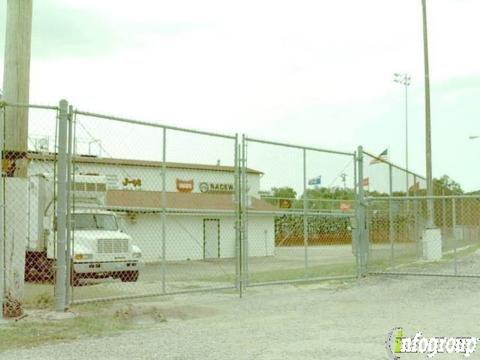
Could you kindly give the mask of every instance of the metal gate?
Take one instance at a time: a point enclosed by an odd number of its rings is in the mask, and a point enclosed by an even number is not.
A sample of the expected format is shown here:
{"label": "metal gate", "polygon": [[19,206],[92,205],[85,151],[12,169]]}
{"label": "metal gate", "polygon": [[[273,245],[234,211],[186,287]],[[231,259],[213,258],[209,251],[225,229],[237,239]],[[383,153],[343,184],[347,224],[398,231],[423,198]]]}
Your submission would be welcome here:
{"label": "metal gate", "polygon": [[[242,143],[241,182],[241,212],[243,255],[243,265],[242,280],[247,286],[325,279],[343,279],[356,277],[359,273],[357,247],[357,205],[357,196],[356,157],[354,153],[327,150],[250,138],[244,136]],[[261,177],[252,176],[257,172],[261,172]]]}
{"label": "metal gate", "polygon": [[[81,111],[74,108],[72,112],[73,145],[70,176],[71,203],[69,208],[71,247],[67,250],[74,262],[69,271],[72,280],[69,289],[69,302],[76,303],[224,289],[234,289],[237,277],[236,228],[238,195],[235,190],[238,176],[237,162],[238,136],[168,126],[156,123]],[[118,225],[108,226],[99,223],[99,217],[115,218]],[[212,223],[215,228],[215,242],[206,244],[206,231],[213,230]],[[94,195],[102,200],[92,205],[84,198]],[[89,241],[92,251],[84,250]],[[87,224],[82,232],[81,223]],[[86,191],[90,187],[95,193]]]}

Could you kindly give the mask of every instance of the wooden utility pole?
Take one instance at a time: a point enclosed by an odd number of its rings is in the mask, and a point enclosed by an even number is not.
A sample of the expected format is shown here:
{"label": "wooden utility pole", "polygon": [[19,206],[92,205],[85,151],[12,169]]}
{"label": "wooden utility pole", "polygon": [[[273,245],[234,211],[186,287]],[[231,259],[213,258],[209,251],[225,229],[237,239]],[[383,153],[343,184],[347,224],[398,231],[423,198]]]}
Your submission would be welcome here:
{"label": "wooden utility pole", "polygon": [[[4,70],[4,79],[3,86],[4,100],[8,103],[15,103],[28,104],[29,100],[30,67],[31,49],[32,5],[32,0],[7,0],[7,13]],[[28,136],[28,109],[24,108],[7,108],[5,131],[5,149],[9,151],[16,151],[23,152],[27,150]]]}
{"label": "wooden utility pole", "polygon": [[[27,233],[27,215],[28,209],[27,196],[28,190],[27,169],[28,131],[28,108],[23,107],[7,106],[5,110],[5,122],[4,127],[0,127],[0,133],[2,140],[2,172],[5,198],[3,200],[5,205],[1,221],[5,221],[2,228],[4,241],[5,263],[5,282],[3,312],[8,317],[20,316],[23,312],[23,299],[25,256]],[[4,69],[3,100],[8,104],[29,104],[29,98],[32,14],[32,0],[7,0],[7,12]]]}

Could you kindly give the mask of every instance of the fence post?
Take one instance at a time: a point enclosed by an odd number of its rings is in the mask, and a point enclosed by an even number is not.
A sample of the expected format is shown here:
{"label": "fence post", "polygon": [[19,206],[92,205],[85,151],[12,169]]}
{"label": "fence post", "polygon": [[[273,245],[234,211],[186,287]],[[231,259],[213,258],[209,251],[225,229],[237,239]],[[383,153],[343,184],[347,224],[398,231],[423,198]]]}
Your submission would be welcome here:
{"label": "fence post", "polygon": [[[0,325],[4,322],[3,318],[5,298],[5,291],[4,287],[5,283],[5,254],[4,243],[5,239],[4,235],[5,227],[4,220],[5,222],[4,206],[5,208],[4,195],[4,183],[5,179],[4,175],[3,166],[0,170],[1,171],[0,178]],[[5,104],[0,104],[1,115],[0,118],[0,143],[1,159],[3,163],[4,141],[4,130]]]}
{"label": "fence post", "polygon": [[445,189],[443,186],[442,191],[442,197],[443,195],[442,202],[442,227],[443,237],[445,238],[447,230],[446,218],[446,209],[447,203],[446,198]]}
{"label": "fence post", "polygon": [[240,151],[238,136],[236,133],[235,139],[234,160],[234,187],[235,191],[234,195],[235,213],[235,251],[236,275],[235,286],[239,291],[239,295],[241,299],[243,295],[242,282],[242,255],[241,253],[242,249],[241,238],[242,240],[241,215],[241,180],[240,182],[241,167],[239,155]]}
{"label": "fence post", "polygon": [[422,257],[420,243],[419,235],[418,216],[419,218],[418,201],[420,201],[416,198],[417,194],[417,190],[419,187],[419,185],[417,185],[417,177],[418,176],[414,175],[413,196],[415,198],[413,201],[413,206],[414,236],[416,248],[416,256],[418,260]]}
{"label": "fence post", "polygon": [[162,248],[161,271],[162,293],[165,294],[166,292],[166,205],[167,207],[166,200],[166,142],[167,140],[166,129],[164,126],[162,136],[162,184],[161,207],[161,221],[162,243]]}
{"label": "fence post", "polygon": [[354,191],[355,197],[358,193],[358,187],[359,183],[358,178],[358,173],[357,168],[358,170],[357,157],[357,152],[355,152],[353,156],[354,164]]}
{"label": "fence post", "polygon": [[56,255],[57,259],[56,264],[56,277],[55,292],[56,304],[55,308],[57,312],[62,312],[66,310],[66,274],[67,270],[66,263],[66,245],[67,233],[66,229],[67,211],[66,207],[67,199],[67,155],[68,123],[68,102],[64,99],[59,102],[59,117],[58,148],[57,195],[57,238]]}
{"label": "fence post", "polygon": [[308,205],[307,194],[307,169],[306,154],[306,150],[307,149],[303,148],[303,230],[304,252],[304,277],[308,279],[308,224],[307,209]]}
{"label": "fence post", "polygon": [[66,205],[67,209],[66,222],[66,228],[67,232],[66,237],[66,252],[67,256],[66,269],[66,280],[65,284],[66,288],[66,296],[65,300],[66,306],[70,305],[72,296],[71,292],[72,288],[70,281],[72,273],[71,267],[72,263],[71,259],[73,254],[72,249],[72,178],[72,160],[73,138],[73,121],[74,113],[73,106],[69,105],[68,122],[68,129],[67,152],[67,198]]}
{"label": "fence post", "polygon": [[241,239],[242,241],[242,282],[244,287],[248,286],[249,278],[249,254],[248,223],[248,184],[247,161],[247,140],[245,135],[242,135],[242,141],[241,148],[242,146],[241,165],[241,195],[242,223],[242,227],[243,235]]}
{"label": "fence post", "polygon": [[394,241],[395,237],[394,226],[394,216],[393,205],[391,197],[393,196],[393,169],[392,164],[389,163],[389,197],[390,195],[389,204],[389,239],[390,243],[391,259],[391,266],[395,265],[394,264]]}
{"label": "fence post", "polygon": [[452,222],[453,234],[454,254],[454,274],[457,275],[457,247],[456,228],[457,217],[456,212],[456,198],[452,198]]}
{"label": "fence post", "polygon": [[363,182],[364,177],[363,168],[363,159],[364,161],[363,147],[359,145],[357,158],[358,162],[358,177],[359,183],[357,201],[357,209],[356,213],[357,219],[357,234],[356,245],[357,249],[356,254],[359,259],[358,263],[360,268],[356,271],[358,276],[365,276],[367,269],[368,235],[366,229],[366,206]]}

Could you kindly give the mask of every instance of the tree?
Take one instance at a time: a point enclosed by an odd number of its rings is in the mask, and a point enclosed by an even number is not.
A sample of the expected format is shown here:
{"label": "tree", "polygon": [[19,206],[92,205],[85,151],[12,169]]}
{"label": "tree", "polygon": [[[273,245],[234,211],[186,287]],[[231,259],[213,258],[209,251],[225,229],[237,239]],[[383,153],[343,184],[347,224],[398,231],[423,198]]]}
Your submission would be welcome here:
{"label": "tree", "polygon": [[293,203],[295,202],[297,194],[293,188],[289,187],[283,187],[277,188],[273,187],[270,192],[270,196],[264,197],[264,200],[273,205],[282,208],[289,208],[294,207]]}
{"label": "tree", "polygon": [[447,175],[443,175],[441,178],[437,179],[435,178],[433,182],[434,183],[434,187],[435,195],[442,195],[444,191],[446,195],[461,194],[465,193],[464,192],[460,184],[452,179]]}
{"label": "tree", "polygon": [[275,188],[275,187],[271,189],[272,196],[275,198],[295,199],[297,195],[296,191],[293,188],[289,187],[285,187]]}
{"label": "tree", "polygon": [[303,199],[306,195],[307,199],[318,200],[322,199],[337,200],[351,200],[355,199],[355,194],[353,189],[336,188],[332,188],[320,187],[322,188],[311,189],[307,189],[305,194],[302,195],[301,199]]}

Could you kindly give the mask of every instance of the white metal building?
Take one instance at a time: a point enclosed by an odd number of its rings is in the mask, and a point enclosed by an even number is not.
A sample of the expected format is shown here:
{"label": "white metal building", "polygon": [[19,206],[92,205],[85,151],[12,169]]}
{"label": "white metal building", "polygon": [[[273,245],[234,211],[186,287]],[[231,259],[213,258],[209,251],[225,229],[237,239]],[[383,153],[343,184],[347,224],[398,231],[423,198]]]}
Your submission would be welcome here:
{"label": "white metal building", "polygon": [[[234,172],[234,168],[229,166],[176,163],[166,163],[165,201],[166,207],[166,259],[170,261],[213,259],[234,257],[235,253]],[[120,215],[123,219],[123,227],[133,238],[136,245],[141,248],[144,262],[159,262],[162,257],[162,226],[161,222],[162,200],[162,162],[101,158],[88,156],[75,158],[75,173],[105,175],[108,180],[106,206]],[[261,172],[249,169],[247,173],[248,178],[250,202],[250,211],[248,227],[249,256],[270,256],[274,254],[274,218],[270,211],[275,210],[272,206],[259,198]],[[53,156],[49,154],[40,154],[31,152],[29,156],[29,175],[48,172],[53,172]]]}

